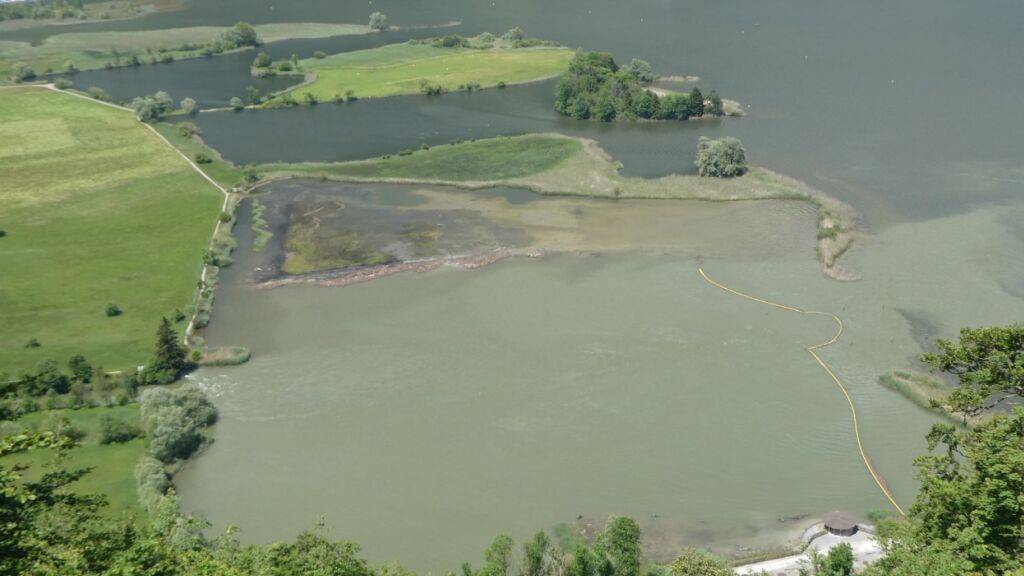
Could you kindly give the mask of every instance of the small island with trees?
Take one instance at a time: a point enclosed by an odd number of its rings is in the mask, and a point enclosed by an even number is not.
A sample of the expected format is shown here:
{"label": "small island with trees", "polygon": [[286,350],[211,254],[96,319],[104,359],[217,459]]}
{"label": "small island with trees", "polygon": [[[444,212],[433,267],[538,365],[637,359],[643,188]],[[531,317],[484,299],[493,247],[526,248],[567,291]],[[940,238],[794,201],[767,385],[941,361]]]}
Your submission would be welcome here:
{"label": "small island with trees", "polygon": [[714,89],[705,94],[696,86],[688,93],[680,93],[651,86],[657,78],[648,63],[635,58],[626,66],[620,66],[610,53],[578,51],[557,84],[554,107],[557,112],[578,119],[593,119],[607,122],[618,120],[686,120],[705,117],[738,116],[744,114],[738,103],[722,99]]}

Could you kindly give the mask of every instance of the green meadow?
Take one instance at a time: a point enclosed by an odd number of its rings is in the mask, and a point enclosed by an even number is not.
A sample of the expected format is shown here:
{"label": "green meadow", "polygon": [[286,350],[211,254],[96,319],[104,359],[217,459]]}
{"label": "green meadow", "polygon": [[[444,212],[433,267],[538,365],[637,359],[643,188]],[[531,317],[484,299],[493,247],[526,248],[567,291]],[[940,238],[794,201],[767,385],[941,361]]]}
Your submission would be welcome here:
{"label": "green meadow", "polygon": [[[0,293],[0,370],[15,375],[48,358],[63,364],[74,354],[82,354],[95,365],[108,370],[131,369],[149,359],[159,318],[189,309],[202,267],[203,255],[220,210],[222,195],[168,146],[134,118],[134,114],[90,100],[36,87],[0,89],[0,200],[0,268],[3,272]],[[124,313],[108,318],[107,305],[116,304]],[[40,344],[34,348],[26,345],[32,337]]]}
{"label": "green meadow", "polygon": [[555,135],[532,134],[521,136],[495,138],[437,146],[409,153],[368,160],[339,163],[274,164],[259,167],[262,173],[286,172],[295,175],[307,174],[316,176],[325,175],[344,176],[362,179],[394,179],[468,181],[500,180],[525,176],[548,170],[579,153],[583,148],[579,140]]}
{"label": "green meadow", "polygon": [[[5,428],[29,429],[42,431],[48,429],[49,425],[65,416],[75,429],[85,434],[78,447],[67,451],[59,463],[63,469],[91,468],[91,472],[72,485],[77,492],[84,494],[100,494],[107,498],[109,506],[103,512],[115,517],[125,511],[130,511],[142,516],[138,506],[134,469],[146,446],[144,438],[123,443],[101,444],[100,420],[106,415],[118,420],[139,422],[139,404],[129,404],[124,406],[43,411],[29,414],[12,423],[5,423]],[[37,479],[57,462],[57,455],[51,450],[37,450],[5,458],[5,464],[14,462],[29,465],[28,479]]]}
{"label": "green meadow", "polygon": [[505,48],[440,48],[421,43],[404,43],[338,54],[319,59],[313,58],[300,61],[301,72],[316,74],[316,79],[311,83],[299,86],[289,92],[298,101],[311,94],[322,100],[332,100],[350,90],[359,98],[367,98],[420,93],[421,79],[450,91],[471,83],[477,83],[482,88],[493,87],[500,83],[511,84],[532,81],[556,75],[566,70],[574,52],[564,47]]}

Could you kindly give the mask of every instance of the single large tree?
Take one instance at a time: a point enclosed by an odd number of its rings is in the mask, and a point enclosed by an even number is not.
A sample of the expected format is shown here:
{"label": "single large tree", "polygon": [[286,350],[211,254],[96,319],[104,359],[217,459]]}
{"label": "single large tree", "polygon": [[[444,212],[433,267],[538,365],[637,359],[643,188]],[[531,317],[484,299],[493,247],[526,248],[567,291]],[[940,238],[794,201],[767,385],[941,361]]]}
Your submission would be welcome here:
{"label": "single large tree", "polygon": [[186,357],[186,351],[180,342],[178,335],[168,319],[164,316],[157,331],[157,339],[153,364],[152,368],[157,371],[173,371],[176,375],[186,368],[187,364]]}
{"label": "single large tree", "polygon": [[369,22],[369,27],[374,30],[379,31],[388,30],[387,17],[383,12],[375,11],[370,15]]}

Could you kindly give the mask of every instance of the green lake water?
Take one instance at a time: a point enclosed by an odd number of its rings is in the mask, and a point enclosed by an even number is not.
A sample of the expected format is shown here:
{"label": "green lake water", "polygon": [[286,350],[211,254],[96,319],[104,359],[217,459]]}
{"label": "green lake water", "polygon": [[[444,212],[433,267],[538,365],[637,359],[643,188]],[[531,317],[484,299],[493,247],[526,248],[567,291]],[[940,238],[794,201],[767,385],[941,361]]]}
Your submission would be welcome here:
{"label": "green lake water", "polygon": [[[647,239],[635,249],[507,260],[487,268],[400,275],[341,289],[307,286],[255,291],[245,283],[258,261],[247,257],[244,225],[237,266],[226,270],[207,337],[213,345],[249,345],[255,356],[245,367],[204,369],[193,376],[212,393],[222,415],[213,446],[175,477],[185,510],[205,513],[218,528],[234,523],[253,542],[289,538],[323,518],[333,536],[360,541],[372,561],[397,559],[413,568],[439,573],[475,559],[498,531],[521,537],[562,522],[631,513],[641,521],[653,555],[668,556],[682,544],[706,546],[731,554],[778,543],[805,526],[797,517],[838,509],[885,509],[885,501],[858,460],[845,400],[802,348],[832,336],[832,323],[762,307],[711,288],[695,273],[698,264],[723,283],[787,304],[839,313],[847,327],[842,340],[822,353],[852,390],[870,456],[904,506],[914,500],[913,459],[934,417],[877,384],[878,375],[894,368],[916,368],[915,359],[934,337],[952,337],[960,327],[1024,320],[1024,181],[1019,58],[1024,49],[1024,7],[1008,0],[976,2],[905,0],[883,4],[778,0],[719,3],[603,0],[448,2],[377,0],[373,5],[398,25],[462,20],[461,34],[523,26],[529,35],[648,60],[664,74],[690,74],[749,107],[747,118],[710,123],[601,125],[557,118],[550,109],[550,83],[434,98],[410,97],[288,110],[199,115],[205,139],[235,161],[365,158],[457,138],[549,130],[595,138],[636,176],[688,171],[698,136],[739,136],[754,162],[799,178],[851,204],[863,215],[860,239],[843,261],[864,279],[842,284],[823,278],[813,255],[814,213],[767,204],[701,205],[647,236],[673,238],[662,247]],[[95,28],[128,29],[251,21],[365,21],[371,6],[331,1],[232,0]],[[217,104],[247,86],[247,57],[226,57],[130,71],[97,71],[89,83],[123,88],[123,94],[159,89]],[[374,40],[313,40],[273,47],[283,54],[351,49]],[[607,228],[645,231],[645,221],[608,219]]]}

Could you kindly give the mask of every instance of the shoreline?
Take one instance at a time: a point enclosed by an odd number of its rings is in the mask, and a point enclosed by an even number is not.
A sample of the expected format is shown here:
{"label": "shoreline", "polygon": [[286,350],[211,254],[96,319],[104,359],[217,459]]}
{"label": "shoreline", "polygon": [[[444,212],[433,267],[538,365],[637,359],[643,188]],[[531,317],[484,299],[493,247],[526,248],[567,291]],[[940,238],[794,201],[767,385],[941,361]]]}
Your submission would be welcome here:
{"label": "shoreline", "polygon": [[278,288],[284,286],[303,284],[334,287],[342,287],[367,282],[405,272],[425,273],[446,266],[471,270],[485,267],[512,257],[541,258],[546,253],[538,250],[517,250],[502,248],[489,252],[469,255],[441,257],[392,263],[375,266],[368,266],[312,272],[295,275],[287,275],[269,280],[248,283],[252,288],[262,290]]}

